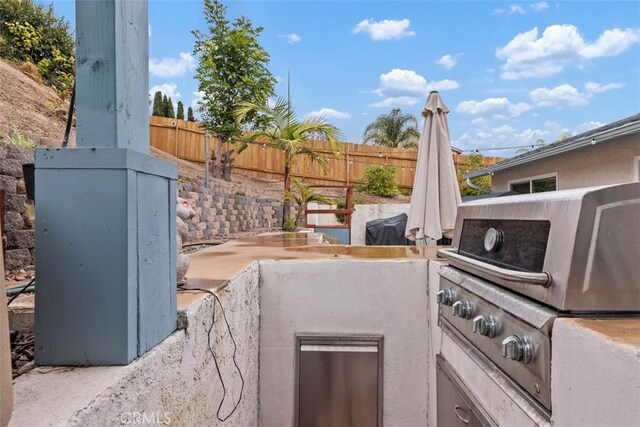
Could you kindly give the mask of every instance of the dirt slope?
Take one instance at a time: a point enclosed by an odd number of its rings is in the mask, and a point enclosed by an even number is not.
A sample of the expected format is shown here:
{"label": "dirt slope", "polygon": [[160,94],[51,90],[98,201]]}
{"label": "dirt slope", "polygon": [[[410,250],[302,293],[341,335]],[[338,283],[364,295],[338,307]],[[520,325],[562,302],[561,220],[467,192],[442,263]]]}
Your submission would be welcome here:
{"label": "dirt slope", "polygon": [[[0,131],[10,131],[14,125],[23,133],[35,139],[36,137],[62,141],[66,122],[66,112],[68,108],[68,103],[64,102],[59,98],[54,90],[43,84],[36,82],[13,65],[0,59],[0,111]],[[76,136],[72,135],[73,141]]]}

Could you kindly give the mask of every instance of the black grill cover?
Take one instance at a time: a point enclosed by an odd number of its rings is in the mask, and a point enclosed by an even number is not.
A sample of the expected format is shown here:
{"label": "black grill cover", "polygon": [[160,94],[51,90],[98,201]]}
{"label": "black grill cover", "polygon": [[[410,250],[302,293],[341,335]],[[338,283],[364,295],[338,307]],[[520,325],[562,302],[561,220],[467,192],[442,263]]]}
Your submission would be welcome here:
{"label": "black grill cover", "polygon": [[408,218],[407,214],[403,213],[394,217],[374,220],[366,223],[366,245],[416,245],[413,241],[406,239],[405,234],[405,230]]}

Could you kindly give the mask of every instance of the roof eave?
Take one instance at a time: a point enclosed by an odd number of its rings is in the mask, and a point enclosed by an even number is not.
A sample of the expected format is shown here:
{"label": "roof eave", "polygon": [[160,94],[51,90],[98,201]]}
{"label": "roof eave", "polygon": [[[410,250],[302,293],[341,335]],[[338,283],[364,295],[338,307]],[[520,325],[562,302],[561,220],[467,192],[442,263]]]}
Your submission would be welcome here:
{"label": "roof eave", "polygon": [[604,142],[612,139],[634,134],[635,133],[640,133],[640,122],[633,122],[615,128],[606,130],[600,133],[592,134],[565,144],[559,144],[555,147],[551,147],[545,150],[531,152],[530,155],[526,155],[507,160],[501,163],[497,164],[465,174],[462,178],[475,178],[483,176],[540,160],[577,149]]}

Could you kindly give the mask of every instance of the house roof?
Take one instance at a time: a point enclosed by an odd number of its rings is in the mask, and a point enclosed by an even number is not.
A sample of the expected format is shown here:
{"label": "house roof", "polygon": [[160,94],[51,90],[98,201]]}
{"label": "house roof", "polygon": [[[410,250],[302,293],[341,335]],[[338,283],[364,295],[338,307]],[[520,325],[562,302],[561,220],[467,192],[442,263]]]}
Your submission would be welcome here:
{"label": "house roof", "polygon": [[487,167],[465,174],[463,178],[475,178],[540,160],[574,150],[599,143],[611,140],[619,137],[636,133],[640,133],[640,113],[574,136],[567,139],[550,144],[503,161]]}

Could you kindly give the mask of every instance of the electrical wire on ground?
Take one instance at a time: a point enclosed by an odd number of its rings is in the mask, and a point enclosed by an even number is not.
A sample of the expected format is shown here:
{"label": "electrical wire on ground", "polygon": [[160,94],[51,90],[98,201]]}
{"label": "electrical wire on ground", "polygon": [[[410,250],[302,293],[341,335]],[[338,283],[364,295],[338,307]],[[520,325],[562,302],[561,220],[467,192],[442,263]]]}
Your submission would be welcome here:
{"label": "electrical wire on ground", "polygon": [[[236,360],[237,344],[234,338],[222,304],[217,295],[211,290],[199,288],[186,288],[182,286],[178,286],[179,290],[186,291],[198,291],[212,295],[214,298],[212,310],[212,322],[207,332],[207,337],[208,349],[213,358],[217,373],[221,383],[223,391],[223,395],[217,410],[216,412],[216,416],[219,421],[224,422],[231,417],[238,407],[242,399],[245,383],[242,373]],[[215,353],[214,352],[211,343],[211,333],[215,324],[216,312],[215,306],[216,300],[220,307],[222,314],[224,320],[232,342],[234,347],[232,357],[233,364],[238,372],[241,382],[240,395],[232,410],[226,417],[222,418],[220,414],[221,409],[226,397],[226,388]]]}

